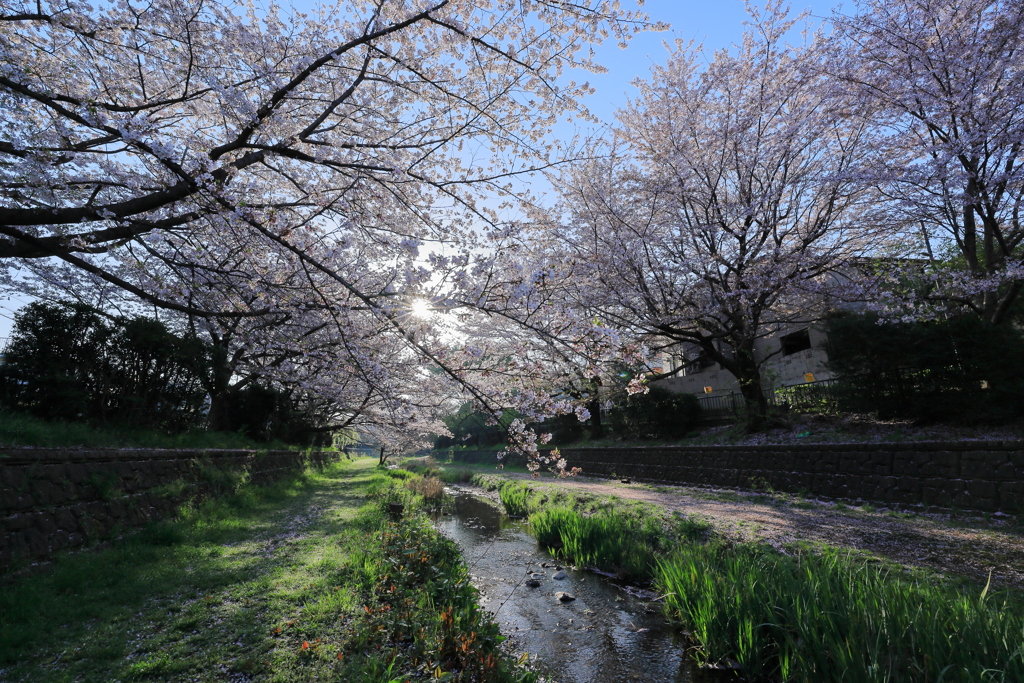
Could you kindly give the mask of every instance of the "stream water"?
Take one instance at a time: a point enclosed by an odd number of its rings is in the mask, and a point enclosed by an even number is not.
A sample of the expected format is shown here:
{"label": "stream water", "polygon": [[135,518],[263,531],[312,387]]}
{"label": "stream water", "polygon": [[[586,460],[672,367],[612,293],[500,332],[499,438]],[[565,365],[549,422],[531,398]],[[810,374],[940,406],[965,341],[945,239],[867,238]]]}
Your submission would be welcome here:
{"label": "stream water", "polygon": [[[461,547],[472,581],[480,592],[482,606],[495,614],[495,618],[515,652],[528,652],[537,670],[556,683],[617,683],[633,681],[680,683],[707,683],[737,679],[725,672],[700,669],[685,654],[686,645],[661,616],[658,606],[639,598],[595,574],[564,566],[565,579],[554,579],[559,563],[540,548],[521,522],[507,518],[495,505],[465,491],[455,491],[454,513],[436,516],[437,527]],[[538,588],[526,585],[531,574],[540,574]],[[576,599],[562,603],[555,592],[567,592]]]}

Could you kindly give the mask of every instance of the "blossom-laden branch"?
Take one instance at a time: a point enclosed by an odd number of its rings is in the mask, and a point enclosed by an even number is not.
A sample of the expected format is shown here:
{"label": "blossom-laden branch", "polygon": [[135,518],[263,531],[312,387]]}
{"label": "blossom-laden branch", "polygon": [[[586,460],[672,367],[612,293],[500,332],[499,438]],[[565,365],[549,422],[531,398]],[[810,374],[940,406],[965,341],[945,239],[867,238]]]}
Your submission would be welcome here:
{"label": "blossom-laden branch", "polygon": [[40,295],[131,307],[131,297],[156,305],[178,325],[194,327],[223,349],[228,387],[255,380],[285,383],[333,402],[339,424],[377,429],[376,440],[398,439],[401,430],[429,431],[439,410],[463,391],[492,408],[504,402],[503,388],[489,384],[471,348],[460,348],[444,327],[410,315],[412,301],[461,302],[490,297],[486,275],[495,262],[478,236],[508,234],[490,197],[512,200],[514,177],[563,162],[543,137],[551,123],[567,112],[587,116],[578,99],[591,89],[562,77],[569,68],[601,69],[585,55],[586,44],[652,27],[643,17],[608,2],[555,3],[526,0],[362,0],[318,7],[309,16],[245,3],[113,3],[93,8],[77,3],[4,0],[0,9],[0,255],[7,267],[2,284]]}

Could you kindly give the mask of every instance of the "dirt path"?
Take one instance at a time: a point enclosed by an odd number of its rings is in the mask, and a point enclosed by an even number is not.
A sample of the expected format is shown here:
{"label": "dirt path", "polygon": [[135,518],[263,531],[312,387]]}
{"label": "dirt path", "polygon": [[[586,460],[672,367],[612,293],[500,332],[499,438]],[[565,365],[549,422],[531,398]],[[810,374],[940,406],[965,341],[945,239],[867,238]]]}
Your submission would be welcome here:
{"label": "dirt path", "polygon": [[[731,538],[762,541],[781,548],[800,541],[820,542],[876,554],[908,566],[923,567],[984,582],[991,571],[993,586],[1024,588],[1024,520],[1009,516],[988,517],[977,515],[920,513],[866,506],[853,508],[822,499],[803,499],[782,494],[752,493],[678,486],[661,486],[580,477],[558,481],[544,478],[532,482],[539,486],[562,486],[577,491],[642,501],[685,514],[703,517],[712,523],[717,531]],[[505,472],[499,476],[517,479],[530,479],[529,475]]]}

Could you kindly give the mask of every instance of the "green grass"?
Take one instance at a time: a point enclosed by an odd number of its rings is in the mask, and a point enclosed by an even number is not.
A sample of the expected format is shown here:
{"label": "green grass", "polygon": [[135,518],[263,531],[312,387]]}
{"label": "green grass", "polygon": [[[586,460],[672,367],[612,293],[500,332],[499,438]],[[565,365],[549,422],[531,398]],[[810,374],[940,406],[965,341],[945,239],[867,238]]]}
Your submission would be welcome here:
{"label": "green grass", "polygon": [[577,563],[616,573],[619,577],[645,582],[656,577],[658,558],[684,541],[702,540],[711,534],[709,523],[699,519],[680,516],[668,517],[650,506],[642,504],[608,506],[590,515],[569,507],[552,507],[533,512],[529,519],[530,529],[540,543],[552,549],[554,553]]}
{"label": "green grass", "polygon": [[[516,669],[498,649],[498,629],[479,608],[456,546],[439,535],[417,509],[421,501],[398,480],[374,468],[373,459],[333,464],[323,471],[308,471],[271,487],[241,486],[234,494],[183,509],[179,518],[155,523],[107,548],[59,556],[53,566],[32,575],[10,577],[0,588],[0,681],[48,683],[169,680],[222,681],[237,675],[269,682],[329,680],[375,683],[428,677],[440,670],[442,679],[494,681],[529,681],[532,674]],[[401,522],[389,521],[384,503],[403,502],[407,513]]]}
{"label": "green grass", "polygon": [[455,453],[466,451],[472,452],[477,451],[489,451],[497,453],[506,448],[506,444],[502,443],[492,444],[484,446],[468,445],[461,443],[459,444],[454,444],[449,447],[433,450],[432,455],[441,459],[450,452]]}
{"label": "green grass", "polygon": [[426,477],[435,477],[448,484],[465,483],[471,481],[474,476],[481,471],[493,471],[495,467],[488,467],[466,463],[446,463],[440,462],[431,457],[427,457],[406,459],[403,463],[403,470]]}
{"label": "green grass", "polygon": [[529,529],[538,541],[557,555],[581,564],[592,566],[646,582],[654,577],[658,556],[684,540],[701,540],[711,534],[710,524],[699,518],[665,514],[661,509],[645,503],[622,500],[614,497],[572,493],[558,487],[534,486],[526,482],[509,480],[487,475],[477,475],[473,480],[476,484],[497,492],[509,516],[529,516]]}
{"label": "green grass", "polygon": [[509,516],[514,517],[523,517],[529,514],[530,509],[529,502],[529,497],[532,492],[531,488],[524,484],[517,482],[510,481],[500,488],[499,493],[500,500]]}
{"label": "green grass", "polygon": [[793,554],[784,554],[768,546],[749,543],[732,544],[714,536],[705,520],[667,516],[654,507],[614,499],[579,496],[563,488],[508,480],[492,475],[478,475],[473,482],[498,492],[507,510],[528,514],[531,533],[558,556],[641,581],[650,580],[664,597],[665,611],[692,639],[691,653],[703,664],[736,661],[749,680],[861,683],[891,682],[1024,681],[1024,596],[1018,591],[996,592],[966,581],[957,582],[923,570],[910,570],[860,554],[842,552],[826,546],[792,548]]}
{"label": "green grass", "polygon": [[441,480],[447,483],[469,483],[476,472],[468,468],[460,468],[454,470],[446,469],[441,472],[440,475]]}
{"label": "green grass", "polygon": [[437,469],[466,471],[476,474],[492,473],[499,469],[507,472],[522,473],[530,472],[525,466],[507,462],[500,463],[495,455],[492,461],[475,463],[458,461],[459,460],[448,461],[448,451],[435,451],[430,455],[403,460],[402,467],[414,469],[421,467],[427,467]]}
{"label": "green grass", "polygon": [[123,448],[228,449],[294,450],[302,447],[277,442],[261,443],[237,433],[198,431],[169,435],[158,431],[126,427],[95,427],[81,423],[50,422],[22,414],[0,411],[0,448],[6,446]]}
{"label": "green grass", "polygon": [[666,595],[666,609],[696,640],[695,655],[705,663],[734,659],[749,677],[801,681],[883,682],[888,681],[1024,681],[1024,602],[1020,595],[959,588],[923,572],[908,572],[834,551],[794,557],[761,546],[687,545],[659,564],[657,584]]}

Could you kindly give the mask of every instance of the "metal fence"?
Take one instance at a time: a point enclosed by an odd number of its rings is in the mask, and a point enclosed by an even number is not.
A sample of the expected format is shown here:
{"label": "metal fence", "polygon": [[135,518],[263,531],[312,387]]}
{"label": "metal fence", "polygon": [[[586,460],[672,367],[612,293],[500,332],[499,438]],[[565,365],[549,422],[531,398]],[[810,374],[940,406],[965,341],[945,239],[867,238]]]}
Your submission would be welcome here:
{"label": "metal fence", "polygon": [[[802,412],[820,413],[833,413],[838,411],[840,385],[837,380],[830,379],[771,389],[766,393],[769,404],[780,408]],[[726,421],[737,420],[742,416],[745,406],[743,396],[737,392],[725,395],[697,397],[702,416],[705,421]]]}
{"label": "metal fence", "polygon": [[741,413],[744,403],[742,395],[733,393],[724,395],[699,397],[697,399],[701,412],[702,418],[706,421],[720,421],[737,419]]}
{"label": "metal fence", "polygon": [[769,403],[787,409],[802,412],[822,414],[836,413],[839,409],[840,392],[842,388],[839,380],[829,379],[774,389],[769,396]]}

